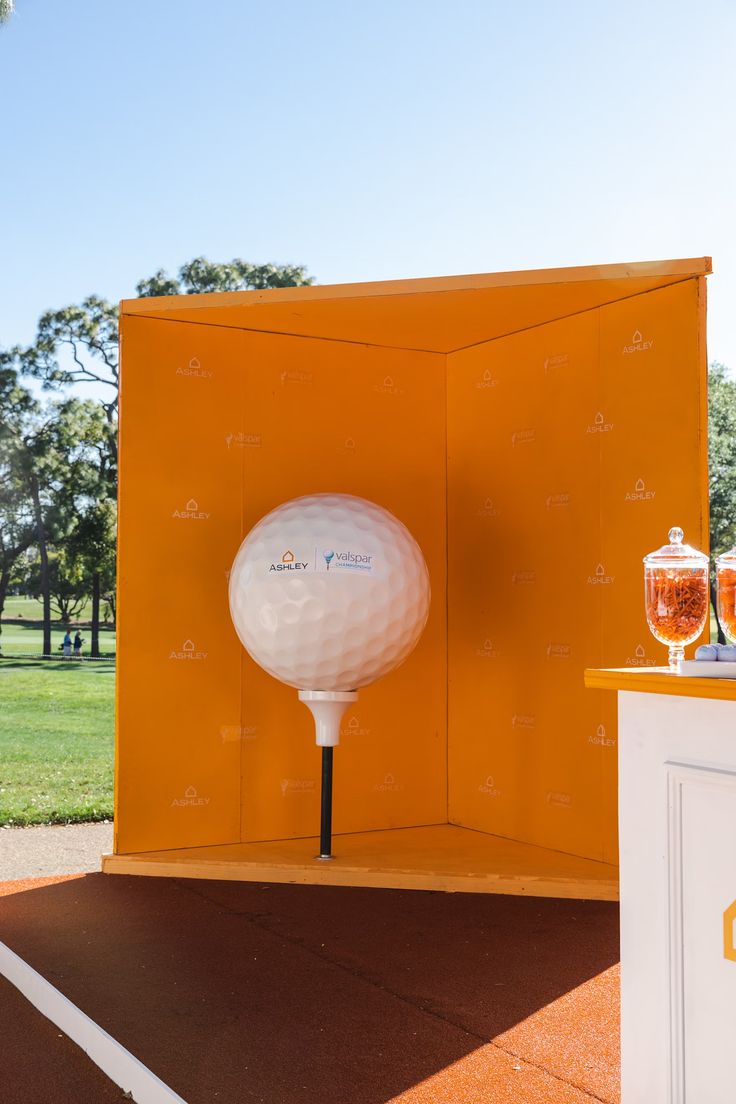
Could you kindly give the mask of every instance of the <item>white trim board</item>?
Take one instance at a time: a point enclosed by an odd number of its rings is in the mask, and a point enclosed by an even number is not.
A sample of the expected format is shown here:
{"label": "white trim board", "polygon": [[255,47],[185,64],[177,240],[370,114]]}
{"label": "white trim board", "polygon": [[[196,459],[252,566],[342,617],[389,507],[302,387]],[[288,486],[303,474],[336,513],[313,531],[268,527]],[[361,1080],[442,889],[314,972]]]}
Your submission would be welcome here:
{"label": "white trim board", "polygon": [[186,1104],[183,1098],[171,1089],[149,1069],[6,945],[0,941],[0,973],[39,1011],[66,1034],[122,1090],[130,1093],[136,1104]]}

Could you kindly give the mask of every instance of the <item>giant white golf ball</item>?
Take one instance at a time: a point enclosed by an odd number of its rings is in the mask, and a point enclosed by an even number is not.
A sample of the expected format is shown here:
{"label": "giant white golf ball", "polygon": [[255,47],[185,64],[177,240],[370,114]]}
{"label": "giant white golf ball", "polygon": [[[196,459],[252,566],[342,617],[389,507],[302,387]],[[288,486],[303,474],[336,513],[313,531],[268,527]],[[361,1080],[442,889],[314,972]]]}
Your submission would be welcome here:
{"label": "giant white golf ball", "polygon": [[230,608],[235,628],[246,650],[263,669],[284,683],[302,690],[347,691],[369,684],[398,666],[414,648],[427,622],[430,599],[429,576],[421,549],[406,527],[387,510],[362,498],[343,494],[317,494],[294,499],[273,510],[256,524],[240,546],[232,567],[229,589]]}

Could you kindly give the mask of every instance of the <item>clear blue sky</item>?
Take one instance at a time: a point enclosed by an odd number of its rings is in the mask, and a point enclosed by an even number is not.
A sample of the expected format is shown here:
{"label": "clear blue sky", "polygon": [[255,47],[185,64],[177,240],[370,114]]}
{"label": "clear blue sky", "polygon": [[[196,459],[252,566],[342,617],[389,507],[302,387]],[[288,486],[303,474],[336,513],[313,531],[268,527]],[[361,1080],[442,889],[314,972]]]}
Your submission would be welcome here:
{"label": "clear blue sky", "polygon": [[347,0],[209,0],[17,0],[16,15],[0,32],[2,166],[0,180],[0,346],[31,340],[38,313],[96,292],[113,299],[133,294],[136,281],[162,266],[170,271],[194,256],[305,263],[320,283],[713,254],[715,273],[710,282],[710,355],[736,367],[736,5],[733,1],[473,0]]}

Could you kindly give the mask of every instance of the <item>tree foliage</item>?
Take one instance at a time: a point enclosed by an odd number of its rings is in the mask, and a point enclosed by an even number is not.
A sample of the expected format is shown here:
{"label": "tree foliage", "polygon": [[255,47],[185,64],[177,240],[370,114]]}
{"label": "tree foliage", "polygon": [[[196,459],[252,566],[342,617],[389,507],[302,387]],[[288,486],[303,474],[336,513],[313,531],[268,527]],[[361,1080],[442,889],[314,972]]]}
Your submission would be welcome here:
{"label": "tree foliage", "polygon": [[304,266],[266,264],[258,265],[236,258],[226,263],[211,262],[203,257],[198,257],[179,268],[178,277],[171,278],[162,268],[151,277],[140,281],[136,287],[137,296],[141,297],[264,289],[311,285],[314,281]]}
{"label": "tree foliage", "polygon": [[711,550],[713,554],[719,554],[736,544],[736,379],[729,376],[727,368],[722,364],[715,362],[710,365],[708,380],[709,430],[708,444]]}
{"label": "tree foliage", "polygon": [[[44,597],[44,651],[49,652],[51,607],[65,621],[78,612],[87,596],[92,599],[92,655],[98,652],[101,600],[115,612],[115,571],[117,460],[117,412],[119,387],[118,306],[93,294],[81,302],[45,312],[39,320],[33,343],[0,352],[0,627],[5,596],[11,582],[23,576],[31,592]],[[298,265],[253,264],[239,258],[220,264],[198,256],[181,267],[174,278],[161,269],[137,285],[138,296],[182,294],[275,288],[313,283],[305,268]],[[42,405],[20,381],[23,377],[39,380],[44,390],[63,394],[61,399]],[[69,390],[93,384],[98,398],[82,400]]]}

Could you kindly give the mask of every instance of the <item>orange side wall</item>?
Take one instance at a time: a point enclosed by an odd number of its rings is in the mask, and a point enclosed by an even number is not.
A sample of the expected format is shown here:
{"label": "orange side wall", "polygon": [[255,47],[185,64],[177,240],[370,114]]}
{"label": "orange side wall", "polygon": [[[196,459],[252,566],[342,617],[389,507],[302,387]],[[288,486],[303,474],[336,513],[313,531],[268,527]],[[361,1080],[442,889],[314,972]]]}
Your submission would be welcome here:
{"label": "orange side wall", "polygon": [[309,714],[290,689],[280,686],[246,657],[231,626],[227,602],[227,573],[242,538],[261,515],[288,498],[316,491],[345,491],[374,499],[396,513],[417,537],[427,557],[435,596],[428,630],[415,654],[393,677],[365,690],[344,725],[345,736],[336,761],[336,832],[446,821],[446,532],[444,356],[264,334],[128,316],[122,326],[118,713],[116,767],[116,848],[117,853],[315,834],[319,819],[319,758]]}
{"label": "orange side wall", "polygon": [[651,638],[644,615],[641,556],[665,542],[669,526],[681,524],[690,543],[707,548],[707,484],[704,417],[705,355],[702,331],[704,282],[695,279],[479,345],[448,357],[449,820],[457,824],[596,859],[616,862],[616,721],[614,696],[583,689],[583,668],[666,663],[666,649]]}

